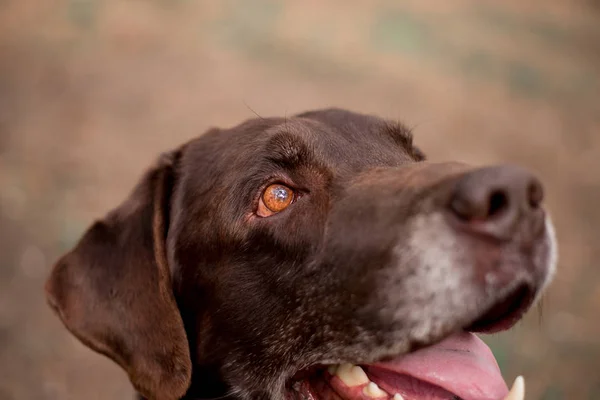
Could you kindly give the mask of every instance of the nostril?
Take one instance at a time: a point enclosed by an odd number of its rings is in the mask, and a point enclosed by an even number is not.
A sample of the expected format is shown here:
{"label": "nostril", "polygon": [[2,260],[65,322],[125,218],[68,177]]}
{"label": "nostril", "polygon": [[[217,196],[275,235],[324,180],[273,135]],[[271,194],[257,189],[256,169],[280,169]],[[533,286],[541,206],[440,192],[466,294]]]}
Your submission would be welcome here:
{"label": "nostril", "polygon": [[527,188],[527,197],[529,205],[533,208],[538,208],[541,204],[543,200],[544,195],[543,188],[540,183],[536,181],[532,181]]}
{"label": "nostril", "polygon": [[473,216],[474,212],[473,209],[473,205],[466,199],[462,196],[455,195],[452,199],[450,204],[450,208],[456,216],[463,220],[470,220]]}
{"label": "nostril", "polygon": [[506,210],[509,206],[509,201],[508,197],[504,191],[500,190],[494,190],[489,197],[488,210],[487,217],[489,218],[494,217]]}
{"label": "nostril", "polygon": [[495,218],[499,216],[509,208],[509,197],[505,190],[500,189],[490,191],[486,190],[482,191],[471,190],[473,191],[459,191],[453,198],[450,204],[450,207],[456,216],[465,221],[472,221],[476,220],[483,221]]}

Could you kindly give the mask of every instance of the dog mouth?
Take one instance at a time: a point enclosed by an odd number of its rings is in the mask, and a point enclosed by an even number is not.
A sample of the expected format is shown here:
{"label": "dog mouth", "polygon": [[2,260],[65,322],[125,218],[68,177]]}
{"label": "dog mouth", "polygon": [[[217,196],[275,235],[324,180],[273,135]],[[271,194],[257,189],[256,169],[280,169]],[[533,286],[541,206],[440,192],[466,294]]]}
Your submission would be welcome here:
{"label": "dog mouth", "polygon": [[291,399],[330,400],[524,400],[524,381],[522,377],[516,379],[510,391],[503,378],[497,362],[491,350],[474,332],[488,333],[501,331],[512,327],[529,307],[533,301],[535,292],[523,284],[490,307],[465,329],[453,334],[438,342],[413,352],[379,362],[356,365],[347,363],[334,365],[322,365],[313,367],[297,374],[290,386],[287,397]]}

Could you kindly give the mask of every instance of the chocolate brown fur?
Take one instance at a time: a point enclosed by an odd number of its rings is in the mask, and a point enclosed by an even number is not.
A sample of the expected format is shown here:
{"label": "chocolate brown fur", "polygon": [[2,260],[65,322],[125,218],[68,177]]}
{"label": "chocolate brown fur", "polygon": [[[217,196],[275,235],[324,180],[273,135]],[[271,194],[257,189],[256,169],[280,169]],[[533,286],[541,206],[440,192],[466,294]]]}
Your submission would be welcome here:
{"label": "chocolate brown fur", "polygon": [[[446,221],[448,202],[458,181],[476,169],[457,163],[427,163],[404,126],[374,117],[335,109],[308,112],[289,119],[253,119],[231,129],[214,129],[164,156],[148,171],[127,200],[88,230],[77,246],[57,263],[46,285],[49,302],[69,330],[89,347],[112,358],[126,371],[138,393],[150,399],[166,400],[221,397],[282,399],[286,382],[299,370],[318,363],[367,362],[407,352],[439,340],[468,326],[517,285],[526,286],[532,295],[539,294],[553,272],[553,236],[540,220],[518,220],[513,231],[527,237],[501,246],[459,231]],[[301,196],[288,209],[267,219],[254,215],[261,188],[275,180],[293,187]]]}

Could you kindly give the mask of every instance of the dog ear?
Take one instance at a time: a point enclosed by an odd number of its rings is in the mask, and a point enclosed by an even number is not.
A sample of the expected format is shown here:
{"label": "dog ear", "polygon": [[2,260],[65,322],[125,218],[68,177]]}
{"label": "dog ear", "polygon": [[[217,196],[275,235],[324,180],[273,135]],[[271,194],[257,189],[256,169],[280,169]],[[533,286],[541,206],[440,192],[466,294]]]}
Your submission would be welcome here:
{"label": "dog ear", "polygon": [[65,325],[82,343],[116,361],[128,374],[131,381],[138,392],[149,399],[172,400],[181,398],[189,387],[191,376],[191,365],[188,341],[172,290],[170,273],[165,248],[171,193],[174,184],[177,152],[162,157],[156,166],[148,171],[125,202],[108,214],[103,220],[95,222],[72,251],[63,256],[55,265],[46,284],[47,300]]}

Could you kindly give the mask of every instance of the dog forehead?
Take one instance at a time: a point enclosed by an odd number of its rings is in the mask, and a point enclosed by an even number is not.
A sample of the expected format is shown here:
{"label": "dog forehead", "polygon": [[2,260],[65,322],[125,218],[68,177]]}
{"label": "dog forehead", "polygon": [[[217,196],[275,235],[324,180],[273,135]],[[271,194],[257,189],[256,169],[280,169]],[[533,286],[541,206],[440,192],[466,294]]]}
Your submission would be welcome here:
{"label": "dog forehead", "polygon": [[414,150],[411,131],[400,123],[386,120],[373,116],[333,109],[312,112],[293,117],[271,127],[265,132],[268,139],[265,149],[267,153],[277,153],[294,158],[301,156],[311,155],[316,161],[334,168],[360,170],[365,167],[397,165],[401,163],[413,161]]}
{"label": "dog forehead", "polygon": [[280,165],[302,163],[315,164],[341,172],[355,173],[370,167],[383,166],[396,166],[403,163],[414,161],[412,154],[412,137],[409,130],[401,124],[376,117],[337,109],[328,109],[308,112],[287,118],[255,118],[228,129],[215,129],[199,137],[187,150],[188,167],[196,173],[203,170],[202,176],[211,175],[215,178],[237,178],[245,173],[260,172],[265,161],[274,161]]}

